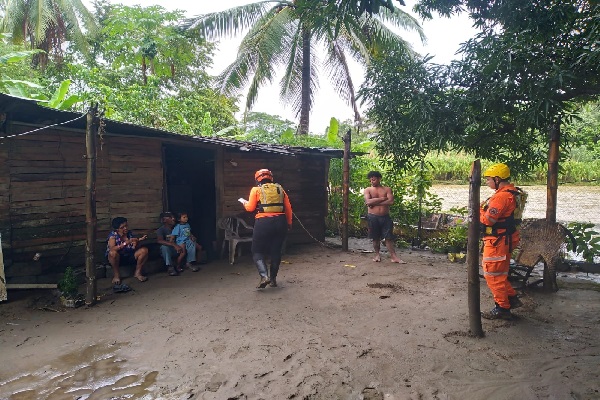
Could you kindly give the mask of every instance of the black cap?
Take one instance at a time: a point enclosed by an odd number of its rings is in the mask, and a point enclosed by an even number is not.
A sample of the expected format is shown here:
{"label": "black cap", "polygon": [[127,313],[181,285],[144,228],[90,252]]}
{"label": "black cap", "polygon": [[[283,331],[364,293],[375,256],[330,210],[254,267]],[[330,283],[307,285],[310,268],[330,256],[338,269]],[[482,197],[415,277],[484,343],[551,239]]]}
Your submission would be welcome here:
{"label": "black cap", "polygon": [[161,219],[165,217],[172,217],[174,216],[173,213],[169,212],[170,211],[165,211],[160,214],[160,217]]}

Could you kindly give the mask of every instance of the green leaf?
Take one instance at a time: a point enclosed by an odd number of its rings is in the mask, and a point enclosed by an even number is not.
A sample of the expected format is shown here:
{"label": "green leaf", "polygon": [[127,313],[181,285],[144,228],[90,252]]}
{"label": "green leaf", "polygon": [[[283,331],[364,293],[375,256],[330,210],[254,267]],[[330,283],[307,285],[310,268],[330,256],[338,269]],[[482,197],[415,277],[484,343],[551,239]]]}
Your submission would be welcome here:
{"label": "green leaf", "polygon": [[339,127],[339,122],[336,118],[332,117],[330,121],[329,127],[327,133],[327,142],[331,144],[335,144],[339,139],[338,137]]}
{"label": "green leaf", "polygon": [[59,87],[53,94],[50,100],[47,105],[48,106],[52,108],[59,108],[60,103],[63,101],[68,91],[71,81],[69,80],[66,80],[62,81]]}

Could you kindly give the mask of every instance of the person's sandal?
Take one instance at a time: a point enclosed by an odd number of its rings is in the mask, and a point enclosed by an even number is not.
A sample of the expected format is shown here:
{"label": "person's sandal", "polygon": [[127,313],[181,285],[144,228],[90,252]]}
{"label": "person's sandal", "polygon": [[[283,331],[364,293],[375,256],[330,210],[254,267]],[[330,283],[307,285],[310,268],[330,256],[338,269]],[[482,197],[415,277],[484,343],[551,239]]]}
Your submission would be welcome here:
{"label": "person's sandal", "polygon": [[132,290],[128,285],[124,284],[115,284],[113,287],[113,292],[116,293],[123,293]]}

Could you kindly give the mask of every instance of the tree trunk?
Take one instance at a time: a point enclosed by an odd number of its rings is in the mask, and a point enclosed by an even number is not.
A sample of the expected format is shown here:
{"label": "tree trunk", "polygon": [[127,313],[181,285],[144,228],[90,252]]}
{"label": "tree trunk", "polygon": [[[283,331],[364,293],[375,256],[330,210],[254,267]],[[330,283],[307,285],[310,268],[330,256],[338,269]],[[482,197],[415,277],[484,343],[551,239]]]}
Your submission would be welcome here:
{"label": "tree trunk", "polygon": [[310,31],[304,27],[302,37],[302,51],[303,55],[302,70],[301,108],[300,111],[300,122],[298,132],[299,135],[307,135],[309,132],[309,117],[311,106],[311,48],[310,44],[311,38]]}
{"label": "tree trunk", "polygon": [[146,85],[147,85],[147,70],[146,57],[142,57],[142,66],[143,84]]}
{"label": "tree trunk", "polygon": [[[550,138],[549,142],[548,161],[547,186],[547,201],[546,220],[550,222],[556,222],[558,180],[560,135],[560,119],[551,124],[549,131]],[[551,273],[547,265],[545,265],[543,275],[543,285],[544,291],[549,292],[554,291],[554,285],[555,277],[550,276]]]}
{"label": "tree trunk", "polygon": [[481,321],[480,301],[479,262],[479,237],[480,197],[481,175],[481,168],[480,159],[473,162],[471,169],[469,192],[469,203],[467,257],[468,285],[468,300],[470,331],[472,335],[479,337],[484,337]]}

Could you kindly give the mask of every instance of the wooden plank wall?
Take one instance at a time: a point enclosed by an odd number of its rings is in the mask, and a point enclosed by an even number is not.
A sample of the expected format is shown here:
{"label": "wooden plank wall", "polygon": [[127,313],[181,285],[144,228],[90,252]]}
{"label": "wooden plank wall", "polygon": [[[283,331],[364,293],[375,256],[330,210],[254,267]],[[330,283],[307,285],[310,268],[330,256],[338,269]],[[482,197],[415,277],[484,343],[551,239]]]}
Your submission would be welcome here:
{"label": "wooden plank wall", "polygon": [[[0,140],[0,224],[7,282],[17,284],[56,283],[66,266],[78,267],[84,265],[85,225],[85,133],[61,130],[57,128],[9,139]],[[128,218],[130,228],[137,234],[148,234],[150,240],[155,239],[155,231],[160,224],[159,215],[162,210],[164,190],[162,144],[160,139],[104,135],[98,144],[97,175],[97,226],[96,261],[103,261],[106,240],[112,218],[122,216]],[[261,168],[269,168],[288,193],[296,215],[310,234],[295,220],[293,229],[288,238],[288,243],[307,243],[324,239],[327,207],[327,178],[329,161],[326,157],[284,156],[271,153],[250,153],[219,148],[216,165],[218,200],[217,216],[234,215],[245,212],[236,199],[247,196],[254,183],[254,172]],[[32,127],[13,123],[9,135],[29,131]],[[32,257],[38,252],[42,254],[38,262]]]}
{"label": "wooden plank wall", "polygon": [[[75,267],[84,265],[84,251],[86,235],[85,222],[85,184],[86,172],[84,132],[64,131],[49,129],[42,132],[18,137],[5,143],[9,153],[2,147],[0,158],[5,157],[4,170],[0,170],[0,184],[8,177],[8,191],[10,198],[8,217],[9,223],[9,253],[5,254],[7,283],[55,283],[67,265]],[[162,177],[161,144],[159,140],[145,139],[141,147],[139,138],[135,139],[123,137],[104,137],[102,142],[98,143],[97,176],[97,205],[98,227],[96,261],[103,261],[106,237],[113,217],[121,215],[127,217],[131,228],[140,233],[152,232],[158,225],[158,215],[162,208]],[[32,128],[15,124],[12,129],[16,133],[26,131]],[[38,252],[42,254],[39,261],[33,261],[33,256]]]}
{"label": "wooden plank wall", "polygon": [[244,153],[227,149],[224,154],[223,161],[223,177],[224,181],[223,196],[220,203],[221,209],[218,215],[225,216],[237,215],[245,211],[237,200],[239,197],[248,198],[249,191],[254,185],[254,173],[261,168],[268,168],[273,172],[275,181],[283,186],[290,198],[294,212],[309,233],[305,231],[295,217],[292,230],[288,236],[288,243],[310,243],[316,240],[323,241],[325,236],[325,218],[327,211],[327,183],[329,160],[325,157],[317,157],[303,156],[291,157],[268,153]]}
{"label": "wooden plank wall", "polygon": [[97,164],[98,176],[98,182],[105,181],[105,185],[97,184],[98,239],[105,243],[109,231],[112,218],[119,216],[127,217],[129,228],[137,235],[147,234],[150,240],[157,238],[155,232],[160,225],[159,215],[162,211],[163,203],[163,184],[162,145],[161,140],[120,137],[107,137]]}

